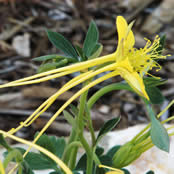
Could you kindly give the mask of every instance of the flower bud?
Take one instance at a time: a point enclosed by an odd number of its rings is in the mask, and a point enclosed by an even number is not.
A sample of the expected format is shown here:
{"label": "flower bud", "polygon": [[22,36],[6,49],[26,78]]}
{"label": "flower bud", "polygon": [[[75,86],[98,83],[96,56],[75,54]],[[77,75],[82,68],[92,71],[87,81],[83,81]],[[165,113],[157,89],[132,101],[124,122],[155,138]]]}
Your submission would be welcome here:
{"label": "flower bud", "polygon": [[137,159],[141,154],[141,152],[136,150],[135,149],[135,145],[131,142],[129,142],[127,143],[120,148],[115,154],[113,158],[113,167],[118,168],[122,168],[128,165],[133,161]]}

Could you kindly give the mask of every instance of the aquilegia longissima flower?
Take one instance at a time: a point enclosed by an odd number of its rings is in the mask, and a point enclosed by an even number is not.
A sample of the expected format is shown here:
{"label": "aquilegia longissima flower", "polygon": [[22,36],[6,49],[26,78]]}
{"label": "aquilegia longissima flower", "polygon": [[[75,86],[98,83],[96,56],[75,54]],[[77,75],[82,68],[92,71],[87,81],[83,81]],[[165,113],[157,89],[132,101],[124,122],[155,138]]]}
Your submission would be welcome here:
{"label": "aquilegia longissima flower", "polygon": [[35,139],[35,143],[37,140],[44,132],[62,111],[74,100],[78,97],[84,92],[90,88],[107,79],[115,76],[119,75],[128,82],[128,83],[134,90],[139,95],[149,99],[148,95],[147,95],[143,81],[143,76],[147,74],[149,70],[150,70],[154,67],[160,68],[160,65],[154,60],[159,59],[163,59],[167,57],[162,55],[158,53],[158,48],[160,45],[160,38],[157,36],[152,44],[148,39],[144,48],[138,49],[134,48],[135,40],[133,33],[131,29],[133,24],[133,22],[128,25],[126,21],[122,16],[118,16],[116,20],[116,24],[118,33],[118,44],[117,48],[115,52],[111,54],[82,62],[73,64],[68,66],[56,69],[38,74],[25,78],[8,83],[0,86],[0,88],[32,84],[43,82],[52,79],[67,75],[76,72],[83,72],[78,76],[74,78],[67,83],[53,95],[49,98],[27,119],[23,122],[15,129],[10,130],[11,135],[24,126],[28,126],[44,112],[48,109],[51,104],[62,94],[66,91],[83,82],[94,77],[99,74],[103,72],[109,72],[109,73],[91,82],[80,90],[75,94],[66,102],[62,106],[51,118]]}

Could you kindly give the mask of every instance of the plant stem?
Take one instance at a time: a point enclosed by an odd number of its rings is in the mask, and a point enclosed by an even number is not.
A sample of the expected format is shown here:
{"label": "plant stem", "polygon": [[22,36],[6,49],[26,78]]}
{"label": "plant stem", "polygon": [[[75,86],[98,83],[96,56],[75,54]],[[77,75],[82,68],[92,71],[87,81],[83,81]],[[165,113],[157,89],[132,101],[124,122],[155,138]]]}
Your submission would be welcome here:
{"label": "plant stem", "polygon": [[[84,116],[85,112],[84,114],[86,104],[87,94],[88,96],[88,91],[87,91],[83,93],[80,98],[80,104],[79,108],[78,121],[79,134],[79,138],[86,152],[87,158],[87,169],[86,174],[90,174],[92,173],[93,163],[93,153],[92,149],[89,145],[84,137],[83,133],[84,129]],[[86,81],[84,84],[85,87],[89,82],[90,81]]]}
{"label": "plant stem", "polygon": [[88,122],[88,127],[91,135],[92,141],[92,146],[94,146],[96,141],[96,139],[94,129],[92,123],[90,112],[88,107],[86,107],[86,114]]}
{"label": "plant stem", "polygon": [[[67,148],[68,148],[71,143],[77,140],[77,134],[75,128],[72,128],[72,132],[71,133],[67,144],[64,151],[62,159],[65,163],[65,164],[69,164],[68,163],[70,159],[70,157],[66,155]],[[72,152],[71,152],[68,154],[72,154]],[[73,149],[74,148],[70,149],[73,150]]]}
{"label": "plant stem", "polygon": [[63,160],[65,162],[67,162],[67,159],[70,157],[68,157],[70,153],[73,153],[71,151],[73,147],[78,147],[82,146],[80,142],[78,141],[74,141],[72,142],[66,146],[65,151],[64,149]]}
{"label": "plant stem", "polygon": [[91,174],[92,173],[93,163],[93,150],[92,149],[87,142],[83,135],[83,132],[80,132],[79,137],[82,144],[86,152],[87,158],[87,167],[86,174]]}
{"label": "plant stem", "polygon": [[126,84],[122,83],[115,83],[117,84],[112,84],[105,87],[96,92],[93,96],[89,99],[87,104],[89,109],[93,108],[92,107],[98,99],[107,93],[112,91],[115,90],[119,90],[123,89],[131,91],[134,91],[125,83]]}

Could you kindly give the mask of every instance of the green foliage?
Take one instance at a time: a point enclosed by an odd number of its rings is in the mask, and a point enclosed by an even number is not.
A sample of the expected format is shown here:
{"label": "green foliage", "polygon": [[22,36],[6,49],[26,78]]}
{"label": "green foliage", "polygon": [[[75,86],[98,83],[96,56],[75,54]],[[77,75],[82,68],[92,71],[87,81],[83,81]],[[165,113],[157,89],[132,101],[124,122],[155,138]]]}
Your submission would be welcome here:
{"label": "green foliage", "polygon": [[166,83],[167,81],[167,80],[159,78],[149,77],[144,78],[143,80],[145,84],[146,85],[152,87],[162,85]]}
{"label": "green foliage", "polygon": [[158,121],[154,116],[151,120],[152,123],[151,128],[151,132],[150,130],[152,141],[158,148],[164,151],[169,152],[169,147],[170,145],[169,138],[168,134],[166,130],[160,122],[161,121]]}
{"label": "green foliage", "polygon": [[76,45],[75,47],[77,52],[79,56],[79,61],[83,61],[87,60],[87,56],[86,58],[84,51],[83,53],[83,50],[80,46]]}
{"label": "green foliage", "polygon": [[50,41],[54,46],[64,52],[64,54],[71,57],[71,58],[75,58],[78,59],[78,56],[76,51],[70,42],[66,39],[61,34],[47,30],[47,34]]}
{"label": "green foliage", "polygon": [[87,59],[92,59],[98,57],[99,57],[103,50],[103,45],[98,43],[98,45],[97,43],[92,53],[91,52],[91,56]]}
{"label": "green foliage", "polygon": [[[32,170],[37,170],[52,169],[56,168],[57,164],[56,166],[56,163],[47,157],[40,153],[32,152],[30,152],[26,155],[25,160]],[[26,150],[22,148],[18,148],[16,149],[20,150],[21,153],[24,154]]]}
{"label": "green foliage", "polygon": [[[124,171],[125,174],[131,174],[128,170],[121,168],[128,165],[133,161],[138,158],[146,147],[146,144],[140,144],[145,141],[151,136],[152,142],[160,149],[167,152],[169,151],[169,137],[167,131],[156,117],[150,105],[151,104],[159,104],[163,102],[165,98],[157,87],[158,86],[164,84],[166,81],[162,79],[150,77],[143,78],[147,93],[151,101],[148,101],[142,97],[145,102],[151,122],[151,128],[145,132],[133,141],[134,139],[121,146],[117,144],[106,152],[105,153],[102,147],[97,146],[100,140],[119,123],[121,117],[114,118],[103,124],[96,138],[92,125],[92,120],[90,116],[90,110],[96,101],[105,94],[114,90],[123,90],[134,91],[126,82],[117,83],[107,86],[98,91],[90,98],[88,102],[86,101],[88,91],[82,94],[79,106],[70,105],[71,112],[63,111],[64,116],[67,121],[72,127],[72,131],[68,143],[66,143],[64,138],[58,138],[54,136],[48,136],[45,134],[40,137],[36,143],[49,151],[64,161],[71,169],[74,174],[78,174],[82,171],[89,174],[91,170],[93,174],[104,174],[110,169],[99,168],[98,165],[101,164],[118,168]],[[62,51],[65,55],[61,55],[55,54],[38,57],[32,60],[42,62],[42,63],[38,70],[39,73],[66,66],[73,63],[80,62],[99,57],[104,47],[98,42],[99,38],[99,33],[96,25],[94,21],[92,21],[87,32],[84,43],[82,48],[77,45],[74,47],[65,37],[58,33],[48,30],[47,29],[47,34],[50,41],[56,48]],[[10,161],[18,162],[18,174],[34,174],[33,170],[53,169],[54,171],[49,174],[62,174],[64,173],[59,167],[55,161],[51,159],[46,155],[40,152],[29,152],[24,159],[22,155],[27,151],[21,148],[11,148],[6,142],[0,133],[0,144],[8,150],[5,154],[4,166],[7,167]],[[84,129],[82,125],[88,128],[91,134],[92,140],[91,146],[82,134]],[[79,147],[83,147],[86,152],[79,160],[75,167],[77,151]],[[160,37],[160,45],[157,49],[157,54],[161,54],[164,46],[165,36]],[[94,67],[94,70],[104,67],[110,63],[110,61],[99,66]],[[154,174],[153,170],[146,173],[147,174]],[[83,85],[87,85],[88,80]]]}
{"label": "green foliage", "polygon": [[153,144],[159,148],[160,149],[164,151],[169,152],[169,147],[170,143],[169,140],[169,136],[166,129],[163,126],[160,122],[160,121],[156,119],[155,115],[152,109],[148,103],[146,103],[146,105],[148,112],[151,122],[151,128],[150,133]]}
{"label": "green foliage", "polygon": [[42,65],[38,68],[38,73],[40,73],[51,70],[64,66],[68,63],[68,60],[66,59],[62,59],[64,60],[60,60],[59,62],[46,63]]}
{"label": "green foliage", "polygon": [[105,134],[106,136],[106,132],[107,133],[113,129],[119,122],[120,121],[120,117],[116,117],[118,118],[114,118],[110,120],[109,120],[105,123],[104,124],[102,128],[100,130],[97,137],[96,142],[98,142]]}
{"label": "green foliage", "polygon": [[117,145],[113,146],[110,150],[109,148],[108,152],[105,154],[111,158],[113,158],[114,154],[119,150],[121,146],[120,145]]}
{"label": "green foliage", "polygon": [[4,167],[6,168],[9,162],[12,161],[17,161],[15,162],[19,163],[23,161],[23,157],[21,153],[18,149],[14,148],[11,148],[11,150],[5,153],[4,154],[5,158],[4,163]]}
{"label": "green foliage", "polygon": [[76,123],[75,120],[71,114],[65,110],[63,112],[65,118],[68,122],[71,126],[72,124],[72,127],[75,127]]}
{"label": "green foliage", "polygon": [[66,59],[70,62],[76,62],[76,59],[74,58],[62,56],[55,54],[51,55],[42,56],[32,59],[32,60],[40,62],[40,61],[43,62],[41,61],[55,60],[57,62],[63,59]]}
{"label": "green foliage", "polygon": [[[65,141],[65,139],[63,138],[58,138],[54,136],[48,136],[45,134],[44,134],[38,139],[39,140],[35,143],[43,147],[54,154],[58,157],[61,158],[66,144]],[[38,134],[34,135],[37,136],[37,135]]]}
{"label": "green foliage", "polygon": [[[27,162],[25,161],[24,161],[20,164],[20,168],[18,170],[18,174],[34,174],[34,173]],[[21,170],[20,171],[20,169],[21,169]]]}
{"label": "green foliage", "polygon": [[164,102],[165,98],[162,94],[160,90],[156,87],[155,86],[149,87],[151,86],[146,86],[146,91],[149,97],[152,104],[160,104]]}
{"label": "green foliage", "polygon": [[98,43],[98,41],[99,35],[97,27],[94,21],[93,20],[90,24],[86,37],[84,42],[83,51],[86,56],[86,57],[90,57],[95,51],[94,50],[96,46]]}
{"label": "green foliage", "polygon": [[159,104],[163,103],[165,99],[161,92],[157,87],[157,86],[165,84],[166,80],[156,78],[150,77],[145,78],[143,79],[145,84],[146,91],[149,97],[152,104]]}
{"label": "green foliage", "polygon": [[9,151],[12,150],[12,149],[5,140],[2,134],[0,134],[0,145],[2,146]]}

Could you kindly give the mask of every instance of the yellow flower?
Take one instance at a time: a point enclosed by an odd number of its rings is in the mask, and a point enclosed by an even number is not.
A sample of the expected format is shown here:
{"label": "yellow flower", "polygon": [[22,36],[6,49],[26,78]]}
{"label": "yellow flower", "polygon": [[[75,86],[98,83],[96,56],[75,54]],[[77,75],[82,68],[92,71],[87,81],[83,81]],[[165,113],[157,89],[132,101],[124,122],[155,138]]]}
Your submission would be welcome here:
{"label": "yellow flower", "polygon": [[42,104],[30,117],[23,122],[15,129],[10,130],[10,133],[13,134],[24,126],[28,126],[44,112],[48,109],[51,104],[62,94],[66,91],[81,83],[102,73],[107,71],[109,73],[91,82],[80,90],[65,103],[51,118],[35,139],[35,143],[37,140],[57,117],[69,104],[83,93],[90,88],[107,79],[118,75],[122,76],[134,90],[137,93],[149,100],[149,98],[145,90],[145,87],[143,81],[143,75],[148,74],[148,70],[150,70],[154,67],[161,68],[155,61],[155,59],[163,58],[167,57],[159,54],[157,50],[160,44],[160,38],[157,36],[152,44],[148,41],[144,48],[138,49],[134,48],[135,39],[133,33],[131,29],[133,24],[133,22],[128,25],[126,21],[122,16],[118,16],[116,22],[118,33],[118,45],[116,50],[114,53],[87,61],[78,63],[72,65],[49,71],[38,74],[25,78],[8,83],[9,84],[0,85],[0,88],[13,86],[17,86],[38,83],[70,74],[78,71],[85,72],[74,78],[67,83],[59,90]]}

